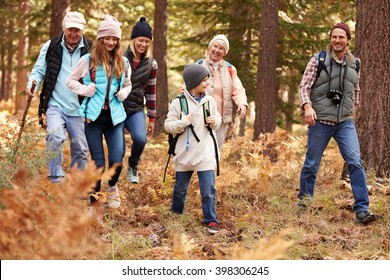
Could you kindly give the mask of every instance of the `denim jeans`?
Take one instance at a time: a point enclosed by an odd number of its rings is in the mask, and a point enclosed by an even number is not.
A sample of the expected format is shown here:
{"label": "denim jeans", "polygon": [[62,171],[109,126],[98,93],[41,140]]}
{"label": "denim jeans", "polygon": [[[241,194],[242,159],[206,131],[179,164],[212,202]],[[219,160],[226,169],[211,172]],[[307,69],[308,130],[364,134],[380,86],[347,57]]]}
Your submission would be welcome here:
{"label": "denim jeans", "polygon": [[[116,168],[115,173],[112,178],[108,182],[109,186],[114,186],[118,181],[122,168],[122,161],[124,156],[123,145],[124,147],[123,139],[124,141],[123,132],[123,122],[113,126],[112,119],[111,120],[110,110],[102,110],[98,118],[93,122],[89,123],[85,123],[85,134],[87,139],[92,160],[93,160],[98,168],[105,167],[105,156],[103,144],[103,135],[105,139],[108,149],[108,157],[109,169],[115,164],[119,164]],[[95,191],[99,192],[101,188],[101,181],[99,180],[95,187]]]}
{"label": "denim jeans", "polygon": [[46,112],[47,129],[46,142],[46,147],[49,171],[48,176],[51,182],[60,182],[61,177],[66,176],[62,167],[63,161],[63,157],[62,146],[67,137],[66,131],[68,134],[70,145],[71,160],[70,167],[76,166],[83,170],[87,163],[88,159],[87,155],[88,147],[84,131],[84,122],[82,118],[78,116],[68,116],[62,113],[62,111],[58,108],[53,106],[49,106]]}
{"label": "denim jeans", "polygon": [[[131,149],[131,153],[128,159],[128,166],[136,168],[139,164],[140,158],[143,152],[147,141],[146,126],[146,117],[144,111],[140,111],[131,114],[127,116],[126,120],[124,122],[124,126],[129,132],[133,141]],[[124,150],[127,149],[124,144]]]}
{"label": "denim jeans", "polygon": [[[198,171],[198,176],[202,200],[203,222],[205,224],[212,222],[218,222],[216,217],[215,206],[216,199],[215,180],[214,170],[208,170],[206,171]],[[184,211],[185,203],[188,189],[190,181],[193,171],[187,171],[185,172],[176,172],[176,180],[173,193],[173,199],[171,209],[174,212],[182,214]]]}
{"label": "denim jeans", "polygon": [[354,124],[352,120],[348,120],[337,124],[335,126],[322,124],[318,120],[315,125],[308,128],[308,143],[306,157],[301,173],[300,180],[300,190],[297,198],[301,199],[307,196],[312,198],[314,194],[314,189],[317,173],[324,151],[333,136],[338,146],[342,156],[346,162],[350,177],[350,182],[354,198],[354,204],[353,208],[356,213],[368,210],[369,200],[368,191],[366,181],[366,175],[360,157],[360,148],[356,131]]}

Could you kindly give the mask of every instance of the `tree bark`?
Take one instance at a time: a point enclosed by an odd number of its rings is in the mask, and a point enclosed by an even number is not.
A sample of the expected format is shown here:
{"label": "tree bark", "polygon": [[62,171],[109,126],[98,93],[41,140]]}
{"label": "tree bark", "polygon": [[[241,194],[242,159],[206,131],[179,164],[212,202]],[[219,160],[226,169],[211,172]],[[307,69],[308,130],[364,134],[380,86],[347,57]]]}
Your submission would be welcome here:
{"label": "tree bark", "polygon": [[276,127],[275,110],[275,106],[277,91],[276,77],[277,53],[277,39],[278,17],[278,8],[279,0],[264,0],[262,4],[259,52],[257,82],[257,93],[255,101],[256,108],[255,109],[256,113],[254,125],[254,135],[253,139],[258,140],[260,133],[274,132]]}
{"label": "tree bark", "polygon": [[13,40],[14,42],[14,35],[13,35],[15,31],[14,28],[14,22],[11,18],[9,21],[8,28],[7,32],[8,32],[8,39],[7,58],[7,62],[5,82],[5,100],[11,99],[12,97],[12,61],[14,53]]}
{"label": "tree bark", "polygon": [[51,13],[50,34],[50,38],[52,38],[61,34],[63,29],[62,26],[62,21],[66,13],[69,6],[69,0],[52,0],[51,5]]}
{"label": "tree bark", "polygon": [[18,69],[16,78],[17,78],[16,90],[15,105],[15,115],[20,109],[21,111],[26,103],[24,92],[27,84],[27,76],[26,59],[28,52],[28,42],[29,42],[27,34],[28,30],[28,25],[24,17],[28,12],[29,8],[28,5],[28,0],[19,0],[19,8],[20,18],[18,21],[18,26],[21,31],[19,34],[18,43],[18,48],[17,65]]}
{"label": "tree bark", "polygon": [[163,130],[163,125],[166,118],[166,113],[168,110],[168,87],[167,66],[166,62],[167,50],[167,39],[168,19],[167,15],[168,5],[168,0],[155,0],[154,28],[153,36],[154,38],[153,51],[153,55],[156,60],[158,64],[158,72],[156,90],[157,98],[156,102],[157,106],[157,117],[155,125],[155,135],[159,135]]}
{"label": "tree bark", "polygon": [[377,177],[390,177],[390,74],[388,60],[390,57],[390,0],[367,1],[359,0],[357,2],[356,46],[357,56],[361,58],[360,77],[360,85],[361,89],[360,98],[360,103],[357,109],[357,115],[356,124],[360,143],[362,159],[367,170],[374,170]]}

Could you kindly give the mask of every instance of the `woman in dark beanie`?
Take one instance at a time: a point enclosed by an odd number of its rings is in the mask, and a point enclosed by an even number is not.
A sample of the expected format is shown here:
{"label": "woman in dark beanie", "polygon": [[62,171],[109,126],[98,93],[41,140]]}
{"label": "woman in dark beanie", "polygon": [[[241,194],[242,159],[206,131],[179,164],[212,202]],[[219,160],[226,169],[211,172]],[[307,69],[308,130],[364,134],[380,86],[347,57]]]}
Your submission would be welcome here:
{"label": "woman in dark beanie", "polygon": [[[131,80],[132,82],[132,90],[127,99],[123,102],[127,116],[125,122],[125,127],[129,132],[133,141],[130,155],[128,159],[128,180],[132,183],[139,184],[138,167],[139,161],[147,141],[147,135],[152,136],[154,132],[154,123],[156,116],[156,85],[158,66],[156,60],[150,56],[150,45],[152,38],[152,29],[143,16],[134,26],[132,31],[130,44],[124,55],[129,59],[132,70]],[[144,101],[146,98],[147,115],[149,119],[148,125],[146,130],[146,117],[144,111]]]}

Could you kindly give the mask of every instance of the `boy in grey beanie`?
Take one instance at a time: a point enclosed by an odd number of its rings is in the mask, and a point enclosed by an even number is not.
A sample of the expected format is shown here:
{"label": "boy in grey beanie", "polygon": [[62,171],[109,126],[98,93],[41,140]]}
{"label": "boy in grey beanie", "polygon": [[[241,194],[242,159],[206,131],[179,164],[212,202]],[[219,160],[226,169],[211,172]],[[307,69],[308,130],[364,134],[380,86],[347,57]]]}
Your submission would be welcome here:
{"label": "boy in grey beanie", "polygon": [[[174,157],[176,176],[171,211],[181,214],[183,213],[189,184],[192,174],[197,171],[202,199],[203,223],[211,234],[217,233],[219,229],[215,208],[216,195],[215,184],[215,176],[214,171],[217,164],[218,148],[213,146],[218,144],[212,140],[215,135],[215,131],[220,125],[222,120],[216,104],[215,100],[207,94],[208,79],[210,74],[207,69],[197,64],[187,64],[183,72],[183,77],[186,87],[181,95],[176,98],[172,101],[171,106],[164,124],[166,131],[174,135],[179,135],[174,153]],[[186,108],[182,109],[183,98],[186,102]],[[209,132],[208,126],[211,128]]]}
{"label": "boy in grey beanie", "polygon": [[198,64],[192,63],[186,65],[183,72],[183,77],[186,87],[187,90],[190,90],[194,88],[200,84],[206,76],[209,77],[210,75],[209,71],[200,65]]}

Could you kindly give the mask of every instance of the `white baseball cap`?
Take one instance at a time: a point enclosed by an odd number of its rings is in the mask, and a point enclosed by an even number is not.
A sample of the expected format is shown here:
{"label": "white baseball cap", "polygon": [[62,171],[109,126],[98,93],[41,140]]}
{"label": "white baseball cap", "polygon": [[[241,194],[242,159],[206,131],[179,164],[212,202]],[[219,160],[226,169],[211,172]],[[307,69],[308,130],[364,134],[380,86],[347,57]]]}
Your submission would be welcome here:
{"label": "white baseball cap", "polygon": [[66,28],[77,28],[83,31],[86,25],[86,21],[82,13],[74,11],[69,11],[65,16],[63,20],[63,27]]}

